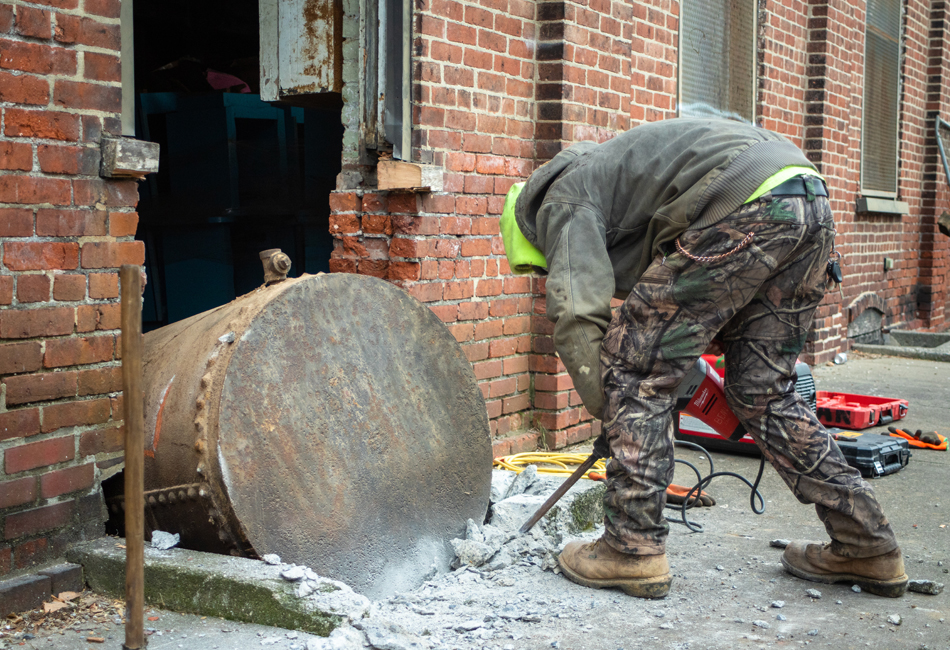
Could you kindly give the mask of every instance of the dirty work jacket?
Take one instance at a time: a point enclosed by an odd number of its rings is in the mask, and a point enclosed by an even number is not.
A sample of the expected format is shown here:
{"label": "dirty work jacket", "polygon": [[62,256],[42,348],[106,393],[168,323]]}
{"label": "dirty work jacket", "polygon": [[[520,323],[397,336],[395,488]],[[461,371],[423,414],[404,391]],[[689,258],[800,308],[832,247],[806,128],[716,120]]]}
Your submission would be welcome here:
{"label": "dirty work jacket", "polygon": [[677,118],[638,126],[603,144],[579,143],[565,150],[532,174],[518,198],[515,210],[517,223],[524,236],[545,255],[548,266],[546,316],[555,323],[554,344],[589,412],[597,418],[602,414],[603,396],[599,357],[601,343],[611,317],[610,297],[624,299],[657,254],[670,252],[668,247],[685,229],[710,227],[744,203],[766,179],[786,166],[814,167],[797,147],[778,134],[747,124],[729,120]]}

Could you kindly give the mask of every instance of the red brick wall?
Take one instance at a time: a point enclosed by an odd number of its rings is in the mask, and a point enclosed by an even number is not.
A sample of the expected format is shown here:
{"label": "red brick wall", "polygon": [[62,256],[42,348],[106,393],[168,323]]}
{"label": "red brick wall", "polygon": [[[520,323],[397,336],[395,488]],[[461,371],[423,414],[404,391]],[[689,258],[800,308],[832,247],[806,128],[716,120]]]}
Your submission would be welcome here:
{"label": "red brick wall", "polygon": [[[534,298],[529,278],[509,276],[497,223],[510,184],[525,177],[533,170],[537,23],[535,2],[512,0],[485,3],[430,0],[419,6],[414,17],[414,150],[417,157],[444,169],[444,193],[382,195],[371,192],[341,192],[331,196],[331,228],[336,240],[330,270],[362,273],[387,278],[430,306],[463,345],[485,395],[494,435],[530,428],[531,380],[528,370],[531,347],[531,311]],[[537,435],[528,435],[518,448],[535,446]]]}
{"label": "red brick wall", "polygon": [[[621,2],[599,1],[587,3],[549,1],[538,3],[539,31],[535,147],[536,162],[544,162],[572,143],[585,140],[602,142],[629,128],[631,101],[630,82],[632,73],[633,43],[638,22],[637,9]],[[600,422],[593,419],[584,407],[555,351],[552,338],[553,326],[545,317],[544,278],[533,280],[532,336],[529,368],[532,374],[534,395],[529,406],[534,410],[530,420],[542,434],[541,444],[549,448],[558,448],[599,435]],[[662,87],[663,82],[656,73],[656,67],[664,65],[655,63],[649,72],[655,86]],[[655,11],[651,19],[665,22],[666,17]],[[504,451],[503,442],[498,449]]]}
{"label": "red brick wall", "polygon": [[102,135],[120,132],[119,0],[58,0],[54,2],[0,3],[0,270],[0,575],[23,569],[61,553],[65,544],[84,536],[101,534],[105,513],[98,487],[104,472],[117,469],[122,442],[119,349],[118,265],[144,262],[143,243],[135,242],[137,189],[135,182],[99,179],[99,145]]}
{"label": "red brick wall", "polygon": [[676,116],[677,78],[679,28],[679,2],[675,0],[650,0],[634,3],[631,79],[631,127],[643,122],[651,122]]}
{"label": "red brick wall", "polygon": [[[922,327],[940,329],[946,327],[949,296],[947,289],[950,260],[949,239],[936,229],[936,220],[950,209],[950,190],[935,138],[927,131],[922,140],[922,154],[921,211],[919,249],[919,287],[917,293],[918,316]],[[926,115],[925,129],[933,129],[938,114],[945,120],[950,119],[947,110],[950,104],[950,36],[947,29],[948,3],[942,0],[931,3],[931,15],[921,17],[928,22],[930,30],[924,59],[926,63],[925,109]]]}
{"label": "red brick wall", "polygon": [[[640,123],[676,116],[679,1],[649,0],[634,3],[508,0],[429,0],[417,5],[415,26],[414,155],[445,170],[443,193],[382,196],[369,187],[338,192],[332,199],[335,246],[332,270],[374,274],[398,283],[427,304],[446,322],[469,356],[486,397],[498,452],[516,451],[535,440],[530,434],[512,441],[504,436],[535,425],[542,442],[555,448],[594,435],[600,428],[583,409],[551,343],[551,325],[544,317],[544,279],[509,276],[496,224],[507,189],[565,146],[582,139],[601,141]],[[865,0],[758,0],[758,68],[757,121],[801,146],[829,180],[846,278],[842,296],[831,291],[819,309],[803,358],[812,363],[823,363],[848,346],[847,325],[869,306],[885,309],[885,326],[945,328],[947,241],[935,231],[935,220],[948,205],[932,131],[933,114],[946,104],[946,37],[942,23],[945,2],[906,1],[903,83],[900,199],[911,203],[910,215],[855,214],[855,202],[860,196]],[[895,269],[884,272],[884,256],[894,258]]]}
{"label": "red brick wall", "polygon": [[631,41],[634,30],[632,7],[628,4],[606,0],[580,3],[558,0],[538,2],[538,21],[539,27],[536,120],[535,134],[537,159],[548,160],[567,145],[585,140],[602,142],[629,128],[631,61]]}
{"label": "red brick wall", "polygon": [[782,3],[760,3],[760,9],[764,4],[765,10],[760,12],[757,37],[758,89],[756,104],[757,121],[763,127],[783,134],[800,147],[804,145],[806,114],[806,89],[808,85],[808,3],[803,0],[795,1],[788,0]]}
{"label": "red brick wall", "polygon": [[[830,182],[845,275],[844,298],[830,292],[819,310],[808,356],[812,362],[826,361],[839,350],[848,350],[847,327],[868,306],[883,307],[885,327],[908,329],[942,329],[946,327],[944,312],[947,239],[936,233],[935,222],[946,202],[946,185],[934,182],[940,164],[933,132],[933,115],[946,105],[946,66],[941,4],[912,0],[905,3],[900,127],[900,175],[899,198],[910,205],[909,215],[855,213],[855,202],[860,196],[861,127],[864,81],[864,27],[866,2],[862,0],[843,2],[816,1],[809,4],[808,39],[809,64],[806,97],[806,151]],[[893,270],[885,271],[884,257],[894,260]],[[868,296],[876,296],[882,301],[868,300]]]}

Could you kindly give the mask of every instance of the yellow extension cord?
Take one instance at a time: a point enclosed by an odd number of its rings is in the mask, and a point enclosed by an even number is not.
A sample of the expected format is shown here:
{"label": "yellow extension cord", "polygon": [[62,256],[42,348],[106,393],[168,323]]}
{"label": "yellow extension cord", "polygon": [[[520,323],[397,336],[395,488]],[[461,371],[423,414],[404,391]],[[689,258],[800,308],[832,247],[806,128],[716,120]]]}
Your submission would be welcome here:
{"label": "yellow extension cord", "polygon": [[[589,454],[557,453],[547,452],[528,452],[497,458],[493,461],[494,469],[502,469],[520,473],[530,464],[535,464],[539,474],[568,476],[589,457]],[[603,478],[606,471],[605,459],[599,459],[583,477],[590,479],[592,473],[599,474],[599,478]]]}

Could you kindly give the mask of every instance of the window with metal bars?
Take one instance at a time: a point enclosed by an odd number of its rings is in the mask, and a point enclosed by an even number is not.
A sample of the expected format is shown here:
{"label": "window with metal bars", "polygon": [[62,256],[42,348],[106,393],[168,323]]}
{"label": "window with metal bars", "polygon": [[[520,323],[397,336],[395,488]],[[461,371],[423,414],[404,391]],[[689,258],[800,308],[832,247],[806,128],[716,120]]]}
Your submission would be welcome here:
{"label": "window with metal bars", "polygon": [[902,0],[868,0],[867,7],[863,122],[862,129],[862,149],[861,174],[862,192],[866,194],[893,197],[897,195],[898,185],[899,123],[901,21]]}
{"label": "window with metal bars", "polygon": [[681,24],[679,40],[679,114],[684,117],[716,115],[753,121],[755,112],[756,66],[756,0],[683,0],[681,6]]}

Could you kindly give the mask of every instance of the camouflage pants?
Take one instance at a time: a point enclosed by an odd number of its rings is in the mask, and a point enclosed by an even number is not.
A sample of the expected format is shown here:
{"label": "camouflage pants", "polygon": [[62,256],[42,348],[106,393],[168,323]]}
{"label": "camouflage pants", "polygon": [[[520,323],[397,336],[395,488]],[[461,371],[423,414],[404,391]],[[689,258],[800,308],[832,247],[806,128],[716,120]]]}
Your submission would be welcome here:
{"label": "camouflage pants", "polygon": [[897,547],[896,539],[869,485],[849,466],[836,445],[794,389],[796,359],[804,345],[814,312],[826,292],[826,264],[835,233],[828,199],[765,195],[758,201],[745,205],[712,227],[685,232],[680,239],[684,249],[695,256],[715,256],[733,250],[751,230],[755,237],[749,245],[719,260],[696,263],[677,251],[655,260],[614,315],[603,342],[601,356],[605,395],[604,431],[611,448],[605,504],[606,539],[616,550],[645,555],[664,553],[669,527],[663,516],[665,490],[674,474],[672,417],[676,388],[718,332],[725,346],[725,388],[727,401],[764,454],[802,503],[813,503],[830,536],[835,554],[859,558],[885,553]]}

